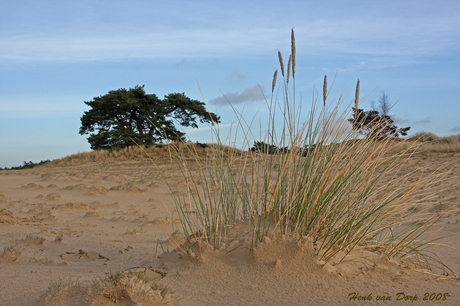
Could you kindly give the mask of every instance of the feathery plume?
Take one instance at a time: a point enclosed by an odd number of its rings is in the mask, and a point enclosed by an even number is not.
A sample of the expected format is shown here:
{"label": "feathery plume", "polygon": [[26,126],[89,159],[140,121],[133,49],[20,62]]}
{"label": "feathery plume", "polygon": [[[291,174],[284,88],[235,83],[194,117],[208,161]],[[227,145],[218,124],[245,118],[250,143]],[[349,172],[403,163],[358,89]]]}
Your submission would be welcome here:
{"label": "feathery plume", "polygon": [[326,74],[324,78],[323,89],[323,101],[324,107],[326,106],[327,90],[327,76]]}
{"label": "feathery plume", "polygon": [[285,76],[284,73],[284,65],[282,55],[280,51],[278,51],[278,55],[281,69],[281,72],[283,77]]}
{"label": "feathery plume", "polygon": [[287,85],[289,82],[290,73],[292,61],[292,55],[290,55],[289,58],[288,62],[287,75]]}
{"label": "feathery plume", "polygon": [[272,92],[273,94],[276,85],[276,81],[278,72],[278,70],[276,70],[273,77],[272,88]]}
{"label": "feathery plume", "polygon": [[355,113],[357,116],[358,111],[359,97],[360,82],[359,79],[358,79],[356,87],[355,100]]}
{"label": "feathery plume", "polygon": [[291,32],[291,46],[292,64],[292,75],[294,79],[295,77],[295,73],[296,55],[295,38],[294,33],[294,29],[292,29]]}

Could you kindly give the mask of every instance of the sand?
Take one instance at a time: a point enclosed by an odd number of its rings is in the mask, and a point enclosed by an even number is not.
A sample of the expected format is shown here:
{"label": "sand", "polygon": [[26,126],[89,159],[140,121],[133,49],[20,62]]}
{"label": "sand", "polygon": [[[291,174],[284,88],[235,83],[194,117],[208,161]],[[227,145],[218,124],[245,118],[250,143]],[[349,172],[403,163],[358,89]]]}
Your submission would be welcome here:
{"label": "sand", "polygon": [[[233,225],[230,234],[233,239],[219,251],[211,251],[206,244],[196,245],[202,255],[198,257],[180,253],[171,238],[179,242],[177,212],[168,187],[151,163],[143,161],[107,163],[91,163],[77,166],[57,167],[42,166],[31,169],[0,172],[0,305],[343,305],[397,305],[401,304],[424,305],[460,305],[460,299],[460,197],[460,154],[427,154],[414,157],[408,164],[408,170],[415,167],[428,174],[440,167],[449,172],[445,181],[435,186],[436,196],[430,199],[416,199],[420,207],[428,208],[432,214],[448,207],[452,208],[436,225],[440,236],[452,235],[441,241],[452,248],[438,246],[433,249],[454,272],[444,276],[441,271],[416,271],[397,260],[378,257],[355,259],[370,254],[356,253],[340,265],[333,261],[326,264],[314,256],[314,245],[307,239],[299,242],[291,237],[267,241],[250,251],[245,243],[245,227],[240,224]],[[162,168],[167,169],[168,165],[163,163]]]}

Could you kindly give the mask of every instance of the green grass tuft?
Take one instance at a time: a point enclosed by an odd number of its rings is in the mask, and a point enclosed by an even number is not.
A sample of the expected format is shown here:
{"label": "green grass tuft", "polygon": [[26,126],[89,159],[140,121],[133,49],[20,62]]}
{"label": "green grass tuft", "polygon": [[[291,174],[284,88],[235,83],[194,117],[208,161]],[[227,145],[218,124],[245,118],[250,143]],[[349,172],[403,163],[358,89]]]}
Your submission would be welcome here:
{"label": "green grass tuft", "polygon": [[[301,116],[299,101],[295,100],[295,78],[290,84],[285,80],[281,86],[283,100],[279,103],[274,92],[266,102],[270,117],[266,135],[261,140],[254,137],[251,126],[234,107],[238,120],[234,135],[221,135],[217,124],[212,127],[217,144],[210,147],[207,155],[198,154],[199,147],[192,145],[179,147],[173,143],[169,148],[171,157],[187,184],[187,192],[179,192],[179,187],[166,180],[173,194],[180,220],[185,244],[181,247],[184,253],[198,252],[192,246],[196,240],[204,240],[217,250],[224,243],[230,226],[236,222],[246,222],[251,237],[248,247],[252,247],[270,237],[281,237],[285,235],[294,235],[299,238],[310,237],[317,246],[317,255],[325,261],[338,257],[342,261],[351,250],[359,248],[373,250],[378,249],[388,256],[399,258],[418,267],[429,268],[433,266],[447,269],[437,257],[425,250],[433,241],[427,240],[426,235],[431,226],[439,219],[440,214],[402,230],[401,223],[415,219],[425,211],[414,212],[411,201],[414,197],[426,195],[432,185],[439,181],[439,176],[425,176],[411,183],[408,179],[413,173],[398,175],[412,155],[419,142],[409,142],[404,146],[390,138],[377,141],[352,130],[347,119],[352,117],[350,105],[344,110],[342,97],[335,105],[325,106],[317,97],[313,99],[311,109],[306,117]],[[260,141],[276,148],[287,148],[267,154],[241,151],[231,144],[236,143],[237,135],[244,135],[244,147],[249,147],[255,142]],[[187,206],[192,207],[194,214],[183,208]]]}

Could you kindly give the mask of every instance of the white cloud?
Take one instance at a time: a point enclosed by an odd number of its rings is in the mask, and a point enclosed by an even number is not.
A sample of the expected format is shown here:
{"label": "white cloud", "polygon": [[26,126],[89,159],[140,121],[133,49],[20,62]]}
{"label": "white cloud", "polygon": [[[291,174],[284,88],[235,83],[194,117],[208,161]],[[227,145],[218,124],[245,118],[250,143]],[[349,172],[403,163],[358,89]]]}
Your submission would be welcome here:
{"label": "white cloud", "polygon": [[221,106],[226,105],[230,103],[235,105],[236,104],[241,104],[246,102],[259,101],[264,99],[265,88],[263,86],[255,85],[254,87],[246,88],[243,92],[239,93],[235,92],[228,92],[221,96],[216,98],[209,101],[210,104],[220,105]]}

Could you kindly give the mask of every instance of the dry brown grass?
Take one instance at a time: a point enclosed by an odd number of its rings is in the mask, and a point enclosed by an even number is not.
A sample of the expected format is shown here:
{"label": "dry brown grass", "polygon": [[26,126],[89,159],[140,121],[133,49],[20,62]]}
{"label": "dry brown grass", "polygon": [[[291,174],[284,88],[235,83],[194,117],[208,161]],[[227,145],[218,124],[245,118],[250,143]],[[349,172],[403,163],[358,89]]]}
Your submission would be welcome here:
{"label": "dry brown grass", "polygon": [[417,141],[420,145],[417,151],[420,153],[460,153],[460,134],[456,135],[447,136],[441,137],[434,134],[430,132],[420,132],[408,138],[407,140],[409,143]]}
{"label": "dry brown grass", "polygon": [[92,163],[110,163],[130,161],[145,161],[147,162],[154,158],[156,163],[169,163],[171,160],[171,147],[175,150],[179,150],[185,154],[189,154],[191,156],[184,156],[187,158],[194,158],[197,156],[206,157],[214,144],[208,144],[206,148],[199,145],[194,145],[195,154],[193,157],[187,147],[191,145],[184,142],[178,142],[168,145],[160,145],[152,146],[147,148],[143,147],[133,146],[118,150],[98,150],[90,152],[85,152],[72,155],[59,159],[53,161],[39,167],[64,167],[82,165]]}
{"label": "dry brown grass", "polygon": [[[76,166],[94,163],[109,163],[139,161],[145,162],[149,162],[151,157],[157,164],[168,163],[171,161],[171,147],[181,150],[185,154],[191,155],[185,157],[189,159],[193,159],[197,156],[206,157],[211,153],[211,148],[218,144],[208,144],[206,148],[198,145],[193,146],[197,154],[192,154],[188,148],[189,144],[182,142],[178,142],[173,145],[158,145],[147,148],[134,146],[118,150],[99,150],[75,154],[59,159],[54,160],[50,163],[39,166],[41,168],[46,168]],[[392,153],[407,149],[413,142],[417,141],[419,145],[416,152],[421,154],[434,153],[460,153],[460,134],[456,135],[441,137],[429,132],[421,132],[410,137],[405,141],[399,140],[395,140],[394,147],[391,151]],[[235,148],[228,148],[228,151],[235,153]],[[242,151],[238,151],[237,154],[242,155]],[[273,81],[276,82],[276,75]]]}

